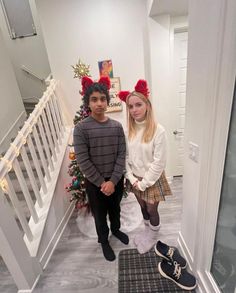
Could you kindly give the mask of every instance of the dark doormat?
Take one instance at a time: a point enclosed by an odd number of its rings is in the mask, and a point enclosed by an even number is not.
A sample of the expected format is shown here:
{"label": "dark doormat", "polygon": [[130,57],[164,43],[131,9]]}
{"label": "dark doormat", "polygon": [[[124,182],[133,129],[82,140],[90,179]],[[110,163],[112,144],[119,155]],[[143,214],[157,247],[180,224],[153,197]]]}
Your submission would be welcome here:
{"label": "dark doormat", "polygon": [[195,290],[191,291],[186,291],[178,287],[175,283],[168,279],[163,278],[158,271],[158,264],[162,259],[155,254],[154,250],[142,255],[140,255],[136,249],[128,249],[126,250],[122,250],[119,254],[119,280],[118,284],[119,288],[119,293],[153,293],[158,292],[162,293],[175,292],[195,292]]}

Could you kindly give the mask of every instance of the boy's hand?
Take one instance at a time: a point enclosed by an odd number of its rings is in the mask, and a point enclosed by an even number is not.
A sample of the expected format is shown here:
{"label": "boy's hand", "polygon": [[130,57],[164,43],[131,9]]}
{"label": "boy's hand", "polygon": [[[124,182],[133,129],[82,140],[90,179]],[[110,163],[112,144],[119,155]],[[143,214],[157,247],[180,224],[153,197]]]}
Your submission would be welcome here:
{"label": "boy's hand", "polygon": [[101,186],[101,193],[102,191],[105,195],[110,196],[113,192],[114,194],[115,188],[114,183],[111,181],[106,181],[108,182],[103,182]]}

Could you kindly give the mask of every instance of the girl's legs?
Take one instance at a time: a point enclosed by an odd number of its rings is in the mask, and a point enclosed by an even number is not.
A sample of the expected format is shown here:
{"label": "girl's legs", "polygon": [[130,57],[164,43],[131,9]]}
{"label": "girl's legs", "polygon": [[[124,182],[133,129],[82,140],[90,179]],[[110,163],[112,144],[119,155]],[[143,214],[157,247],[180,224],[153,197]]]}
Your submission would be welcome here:
{"label": "girl's legs", "polygon": [[141,211],[143,216],[144,222],[149,221],[150,219],[150,217],[147,209],[146,202],[138,197],[137,195],[136,197],[137,201],[138,201],[141,208]]}
{"label": "girl's legs", "polygon": [[158,237],[158,231],[160,227],[160,219],[158,211],[158,208],[159,202],[156,202],[152,204],[141,200],[141,204],[140,204],[141,208],[144,218],[145,219],[149,218],[149,225],[145,227],[145,228],[144,232],[136,237],[134,241],[137,246],[138,251],[142,254],[148,252],[153,246],[156,242]]}
{"label": "girl's legs", "polygon": [[145,225],[144,230],[137,234],[134,239],[134,242],[137,247],[139,243],[140,243],[147,233],[147,232],[149,229],[149,215],[147,211],[146,204],[146,202],[139,197],[135,195],[138,202],[140,206],[143,217],[144,223]]}
{"label": "girl's legs", "polygon": [[152,204],[148,203],[146,203],[146,209],[149,216],[150,224],[153,226],[159,226],[160,222],[160,216],[159,218],[158,208],[159,202],[156,202]]}

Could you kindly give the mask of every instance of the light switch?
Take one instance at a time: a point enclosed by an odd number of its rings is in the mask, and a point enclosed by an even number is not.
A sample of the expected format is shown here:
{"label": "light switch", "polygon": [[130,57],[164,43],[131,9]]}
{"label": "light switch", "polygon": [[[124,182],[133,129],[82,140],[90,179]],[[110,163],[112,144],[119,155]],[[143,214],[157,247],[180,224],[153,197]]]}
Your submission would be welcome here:
{"label": "light switch", "polygon": [[199,146],[196,144],[190,141],[189,144],[189,158],[194,161],[197,162],[198,162],[199,158]]}

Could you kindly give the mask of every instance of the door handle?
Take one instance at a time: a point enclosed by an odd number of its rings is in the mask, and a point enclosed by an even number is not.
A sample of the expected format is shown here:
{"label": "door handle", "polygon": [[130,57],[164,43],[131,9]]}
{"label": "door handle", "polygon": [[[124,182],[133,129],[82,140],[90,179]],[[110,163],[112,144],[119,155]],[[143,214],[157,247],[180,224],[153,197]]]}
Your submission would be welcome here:
{"label": "door handle", "polygon": [[175,130],[173,132],[174,135],[180,134],[184,133],[183,132]]}

